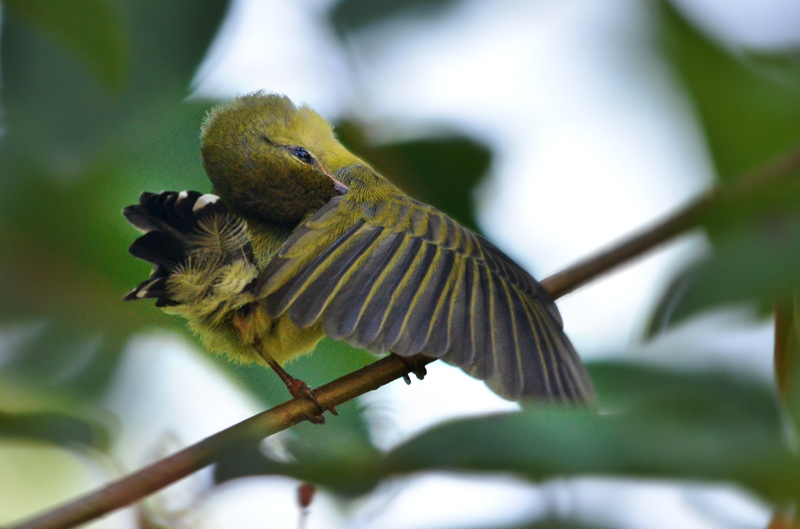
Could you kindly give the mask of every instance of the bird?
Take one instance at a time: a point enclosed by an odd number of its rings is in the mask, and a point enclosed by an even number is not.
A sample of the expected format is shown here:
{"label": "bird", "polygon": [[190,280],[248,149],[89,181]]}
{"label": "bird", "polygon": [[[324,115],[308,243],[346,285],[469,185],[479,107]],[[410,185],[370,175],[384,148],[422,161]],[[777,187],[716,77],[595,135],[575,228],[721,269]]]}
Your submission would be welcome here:
{"label": "bird", "polygon": [[125,300],[153,298],[165,312],[184,317],[208,350],[227,354],[236,362],[264,364],[277,372],[293,396],[304,395],[317,402],[307,384],[290,376],[283,367],[288,361],[311,352],[324,336],[376,353],[393,353],[410,362],[418,355],[440,359],[483,381],[496,394],[508,400],[584,405],[594,402],[595,394],[589,374],[565,332],[558,309],[549,293],[525,270],[484,237],[464,227],[437,209],[409,196],[337,141],[332,125],[307,105],[296,105],[285,95],[260,91],[233,98],[210,109],[201,128],[202,163],[212,185],[211,193],[192,191],[143,192],[138,203],[124,208],[124,216],[143,234],[132,243],[129,253],[154,265],[150,276],[124,296]]}

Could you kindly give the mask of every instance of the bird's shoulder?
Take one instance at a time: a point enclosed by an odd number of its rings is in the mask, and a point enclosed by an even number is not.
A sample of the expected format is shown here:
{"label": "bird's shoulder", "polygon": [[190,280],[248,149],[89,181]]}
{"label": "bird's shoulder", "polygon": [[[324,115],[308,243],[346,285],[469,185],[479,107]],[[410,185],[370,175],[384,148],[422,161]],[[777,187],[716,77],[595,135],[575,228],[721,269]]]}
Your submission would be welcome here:
{"label": "bird's shoulder", "polygon": [[307,229],[331,229],[339,231],[348,227],[354,223],[361,222],[367,227],[378,228],[408,237],[418,238],[427,243],[433,244],[459,253],[479,256],[480,252],[478,236],[436,208],[412,198],[372,169],[364,166],[355,166],[344,169],[348,174],[349,190],[345,195],[335,198],[321,210],[311,217],[303,226]]}

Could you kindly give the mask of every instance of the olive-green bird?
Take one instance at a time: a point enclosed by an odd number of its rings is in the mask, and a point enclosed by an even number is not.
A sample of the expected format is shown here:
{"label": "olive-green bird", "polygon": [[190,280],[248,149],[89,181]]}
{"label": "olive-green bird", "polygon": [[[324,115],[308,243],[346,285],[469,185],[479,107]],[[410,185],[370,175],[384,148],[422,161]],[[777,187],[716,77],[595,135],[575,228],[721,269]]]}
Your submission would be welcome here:
{"label": "olive-green bird", "polygon": [[562,328],[562,321],[553,300],[534,278],[489,242],[434,208],[409,197],[337,142],[329,123],[307,106],[297,107],[285,96],[258,92],[235,99],[210,111],[202,129],[202,158],[215,194],[192,192],[143,193],[138,204],[125,209],[126,218],[145,233],[131,245],[131,254],[155,264],[150,278],[131,291],[125,299],[155,298],[164,311],[184,316],[210,350],[228,353],[236,361],[261,363],[275,368],[295,395],[296,391],[280,366],[287,361],[310,352],[325,335],[376,353],[392,352],[404,358],[420,354],[441,359],[484,381],[497,394],[509,400],[531,399],[589,403],[595,396],[586,370]]}

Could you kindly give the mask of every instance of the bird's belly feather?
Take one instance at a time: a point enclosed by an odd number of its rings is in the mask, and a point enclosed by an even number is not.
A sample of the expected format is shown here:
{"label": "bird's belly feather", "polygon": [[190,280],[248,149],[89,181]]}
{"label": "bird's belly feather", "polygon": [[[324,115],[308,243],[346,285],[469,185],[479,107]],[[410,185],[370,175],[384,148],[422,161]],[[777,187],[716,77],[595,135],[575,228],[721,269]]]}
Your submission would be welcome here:
{"label": "bird's belly feather", "polygon": [[[209,351],[229,356],[233,361],[240,363],[257,363],[267,365],[259,353],[261,349],[282,365],[292,359],[311,353],[324,334],[320,323],[302,329],[293,323],[286,313],[277,318],[271,317],[250,294],[239,285],[231,285],[232,288],[219,288],[225,283],[219,280],[231,276],[223,266],[208,284],[216,286],[211,288],[195,288],[194,292],[204,291],[202,295],[192,296],[181,304],[163,308],[166,312],[184,317],[195,334],[199,336],[204,345]],[[174,287],[191,279],[188,273],[179,273],[170,278],[170,286]]]}

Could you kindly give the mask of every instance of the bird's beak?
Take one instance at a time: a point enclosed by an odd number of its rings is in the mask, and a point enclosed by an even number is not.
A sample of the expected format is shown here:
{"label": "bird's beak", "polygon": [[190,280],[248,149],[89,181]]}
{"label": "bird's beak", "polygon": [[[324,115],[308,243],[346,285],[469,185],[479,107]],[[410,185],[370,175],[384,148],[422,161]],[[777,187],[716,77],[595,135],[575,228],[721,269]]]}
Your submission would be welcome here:
{"label": "bird's beak", "polygon": [[334,176],[324,167],[320,166],[324,174],[333,181],[335,190],[338,194],[343,195],[347,193],[349,189],[348,187]]}

